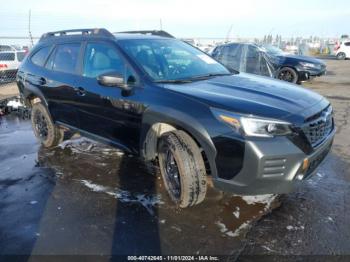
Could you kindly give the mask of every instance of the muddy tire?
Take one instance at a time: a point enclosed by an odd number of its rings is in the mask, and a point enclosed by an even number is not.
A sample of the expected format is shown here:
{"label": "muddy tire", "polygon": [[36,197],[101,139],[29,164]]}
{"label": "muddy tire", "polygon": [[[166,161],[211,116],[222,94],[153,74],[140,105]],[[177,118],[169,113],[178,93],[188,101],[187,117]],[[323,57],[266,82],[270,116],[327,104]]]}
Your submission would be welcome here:
{"label": "muddy tire", "polygon": [[171,198],[176,204],[178,206],[182,208],[193,206],[202,202],[205,197],[207,188],[206,173],[205,165],[199,148],[194,140],[186,133],[182,131],[176,130],[163,134],[160,138],[158,145],[158,153],[160,170],[162,175],[165,186]]}
{"label": "muddy tire", "polygon": [[292,83],[298,83],[298,75],[296,71],[292,68],[288,67],[282,67],[278,72],[277,77],[278,79]]}
{"label": "muddy tire", "polygon": [[64,136],[64,132],[58,127],[54,124],[50,115],[45,106],[39,103],[33,105],[31,112],[31,120],[34,133],[37,138],[43,146],[48,148],[56,146],[63,141]]}

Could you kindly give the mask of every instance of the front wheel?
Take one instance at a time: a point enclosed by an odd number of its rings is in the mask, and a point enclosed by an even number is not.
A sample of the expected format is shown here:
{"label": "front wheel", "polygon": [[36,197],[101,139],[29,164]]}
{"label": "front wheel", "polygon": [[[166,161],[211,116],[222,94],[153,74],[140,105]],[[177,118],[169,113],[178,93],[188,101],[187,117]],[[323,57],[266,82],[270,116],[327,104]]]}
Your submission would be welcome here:
{"label": "front wheel", "polygon": [[62,130],[54,124],[48,111],[44,105],[38,103],[33,105],[31,112],[31,120],[33,129],[35,135],[42,144],[43,146],[47,148],[56,146],[63,141],[64,135],[63,130]]}
{"label": "front wheel", "polygon": [[179,207],[184,208],[196,205],[202,202],[205,197],[207,188],[206,171],[203,159],[200,150],[194,140],[186,133],[182,131],[176,130],[177,131],[168,132],[162,135],[158,144],[158,151],[160,171],[162,175],[165,186],[171,198]]}
{"label": "front wheel", "polygon": [[277,78],[281,80],[293,83],[298,83],[298,76],[297,72],[293,69],[289,67],[284,67],[280,69],[277,75]]}

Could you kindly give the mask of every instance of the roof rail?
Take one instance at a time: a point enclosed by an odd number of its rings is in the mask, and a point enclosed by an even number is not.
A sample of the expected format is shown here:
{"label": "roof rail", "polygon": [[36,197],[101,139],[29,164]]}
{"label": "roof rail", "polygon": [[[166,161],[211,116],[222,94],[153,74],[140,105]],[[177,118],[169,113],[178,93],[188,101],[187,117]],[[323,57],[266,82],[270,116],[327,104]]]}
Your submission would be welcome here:
{"label": "roof rail", "polygon": [[39,41],[50,38],[51,37],[56,37],[72,35],[91,35],[108,37],[112,37],[114,38],[113,34],[111,33],[107,30],[103,28],[94,28],[92,29],[78,29],[66,30],[50,32],[46,33],[42,35]]}
{"label": "roof rail", "polygon": [[116,32],[113,34],[120,34],[124,33],[131,34],[139,34],[152,35],[165,37],[172,38],[176,38],[167,32],[163,30],[140,30],[138,31],[130,31]]}

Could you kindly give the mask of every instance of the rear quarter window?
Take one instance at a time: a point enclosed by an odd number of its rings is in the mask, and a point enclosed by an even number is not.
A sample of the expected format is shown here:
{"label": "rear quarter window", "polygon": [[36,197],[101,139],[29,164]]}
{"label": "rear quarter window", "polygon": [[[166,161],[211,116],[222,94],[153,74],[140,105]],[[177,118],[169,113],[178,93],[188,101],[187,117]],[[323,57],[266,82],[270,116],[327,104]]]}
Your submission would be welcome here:
{"label": "rear quarter window", "polygon": [[15,53],[5,52],[4,53],[0,53],[0,61],[14,61],[15,59]]}
{"label": "rear quarter window", "polygon": [[52,47],[48,46],[40,49],[33,55],[32,54],[31,60],[33,64],[40,66],[44,66],[46,60],[51,48]]}

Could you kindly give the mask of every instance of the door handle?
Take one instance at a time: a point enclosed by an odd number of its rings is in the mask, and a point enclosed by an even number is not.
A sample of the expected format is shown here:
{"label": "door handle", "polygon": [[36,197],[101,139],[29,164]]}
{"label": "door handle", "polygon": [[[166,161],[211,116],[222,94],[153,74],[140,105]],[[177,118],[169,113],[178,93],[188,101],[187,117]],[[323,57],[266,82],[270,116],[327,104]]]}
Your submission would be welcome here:
{"label": "door handle", "polygon": [[80,87],[76,87],[78,88],[74,88],[75,91],[77,95],[81,96],[85,96],[86,92],[84,88]]}

